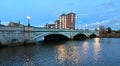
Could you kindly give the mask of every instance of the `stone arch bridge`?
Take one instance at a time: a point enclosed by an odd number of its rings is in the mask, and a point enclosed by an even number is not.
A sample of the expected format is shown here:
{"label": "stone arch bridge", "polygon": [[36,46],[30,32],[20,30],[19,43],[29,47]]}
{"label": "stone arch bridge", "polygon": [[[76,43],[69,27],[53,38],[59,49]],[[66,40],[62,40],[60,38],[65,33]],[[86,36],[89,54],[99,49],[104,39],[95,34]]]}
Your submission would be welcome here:
{"label": "stone arch bridge", "polygon": [[39,39],[44,37],[45,40],[49,40],[54,39],[52,40],[56,39],[60,40],[60,39],[64,40],[65,39],[79,39],[92,38],[100,35],[99,34],[97,31],[89,30],[77,30],[63,29],[51,29],[39,28],[35,27],[37,28],[34,28],[34,37],[35,35],[34,39],[37,41],[39,41]]}
{"label": "stone arch bridge", "polygon": [[22,27],[10,27],[6,26],[4,27],[0,27],[0,45],[5,44],[3,45],[8,44],[6,45],[10,44],[14,45],[12,44],[17,44],[21,43],[19,44],[26,42],[24,43],[28,42],[32,42],[39,41],[43,36],[45,40],[55,40],[55,39],[59,40],[63,39],[61,40],[70,39],[79,39],[88,38],[92,37],[99,36],[99,33],[97,31],[87,30],[78,30],[62,29],[48,29],[37,27],[26,27],[28,26]]}

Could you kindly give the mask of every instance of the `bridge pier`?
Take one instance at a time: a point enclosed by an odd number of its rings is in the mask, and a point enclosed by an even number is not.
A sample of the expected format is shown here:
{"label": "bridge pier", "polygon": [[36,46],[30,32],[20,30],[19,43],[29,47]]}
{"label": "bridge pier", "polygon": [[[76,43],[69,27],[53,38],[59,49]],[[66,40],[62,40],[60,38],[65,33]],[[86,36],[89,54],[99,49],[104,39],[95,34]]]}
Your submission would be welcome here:
{"label": "bridge pier", "polygon": [[73,33],[71,28],[70,33],[70,40],[73,40]]}

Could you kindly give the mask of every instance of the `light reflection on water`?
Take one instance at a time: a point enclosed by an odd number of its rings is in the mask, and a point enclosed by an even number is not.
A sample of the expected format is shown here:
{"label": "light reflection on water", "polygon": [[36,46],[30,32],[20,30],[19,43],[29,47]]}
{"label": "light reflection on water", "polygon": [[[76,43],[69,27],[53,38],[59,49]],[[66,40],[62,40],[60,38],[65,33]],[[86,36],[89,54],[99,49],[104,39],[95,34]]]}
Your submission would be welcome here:
{"label": "light reflection on water", "polygon": [[94,45],[94,54],[95,64],[98,63],[99,63],[100,54],[101,46],[100,42],[100,38],[94,38],[94,42],[95,40]]}
{"label": "light reflection on water", "polygon": [[120,66],[120,52],[119,54],[120,46],[120,39],[118,38],[93,38],[95,39],[90,39],[82,41],[70,41],[62,42],[46,43],[49,45],[38,45],[38,44],[35,46],[22,47],[6,48],[1,48],[0,51],[0,66]]}
{"label": "light reflection on water", "polygon": [[83,50],[84,54],[87,54],[88,53],[89,45],[87,41],[84,42],[82,48],[83,46]]}
{"label": "light reflection on water", "polygon": [[99,55],[101,48],[100,41],[99,43],[100,39],[98,38],[93,39],[95,40],[94,47],[94,57],[96,61],[99,59]]}
{"label": "light reflection on water", "polygon": [[62,64],[62,61],[63,63],[66,59],[67,57],[66,53],[67,55],[66,48],[64,45],[61,45],[57,47],[57,52],[58,58],[57,59],[60,64]]}
{"label": "light reflection on water", "polygon": [[[60,46],[57,46],[57,56],[58,56],[58,59],[57,59],[59,63],[64,66],[64,65],[75,65],[79,63],[78,61],[79,61],[79,50],[78,50],[79,48],[78,46],[75,46],[75,45],[71,44],[71,41],[70,44],[66,46],[66,45],[60,45]],[[72,45],[72,46],[71,46]]]}

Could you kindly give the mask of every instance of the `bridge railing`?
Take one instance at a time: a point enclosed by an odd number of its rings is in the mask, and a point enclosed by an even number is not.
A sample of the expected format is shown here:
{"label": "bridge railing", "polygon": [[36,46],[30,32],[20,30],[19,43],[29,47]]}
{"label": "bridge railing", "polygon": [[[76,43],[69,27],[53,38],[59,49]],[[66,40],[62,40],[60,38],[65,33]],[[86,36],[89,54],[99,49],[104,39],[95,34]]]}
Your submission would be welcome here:
{"label": "bridge railing", "polygon": [[56,29],[48,28],[44,28],[34,27],[34,31],[70,31],[70,29]]}
{"label": "bridge railing", "polygon": [[77,29],[76,30],[68,29],[58,29],[46,28],[34,27],[34,31],[36,32],[37,31],[47,32],[46,31],[48,32],[49,30],[51,32],[52,31],[65,32],[71,32],[69,31],[75,32],[79,32],[92,33],[98,33],[98,31],[90,30]]}
{"label": "bridge railing", "polygon": [[6,26],[4,27],[0,27],[0,31],[21,31],[23,30],[19,27],[10,27]]}

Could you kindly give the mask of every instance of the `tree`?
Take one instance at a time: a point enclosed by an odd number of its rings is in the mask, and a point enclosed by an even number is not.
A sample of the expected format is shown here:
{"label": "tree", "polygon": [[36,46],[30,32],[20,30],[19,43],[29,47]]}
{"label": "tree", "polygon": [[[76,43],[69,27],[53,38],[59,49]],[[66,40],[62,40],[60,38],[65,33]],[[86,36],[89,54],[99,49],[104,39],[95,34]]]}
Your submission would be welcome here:
{"label": "tree", "polygon": [[100,34],[104,34],[105,32],[105,27],[103,26],[99,26],[99,32]]}
{"label": "tree", "polygon": [[107,33],[111,33],[112,31],[112,30],[109,26],[107,29]]}

